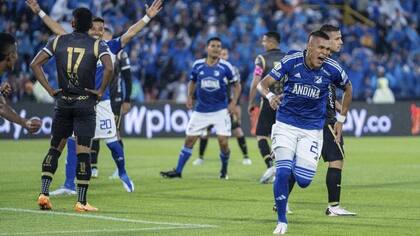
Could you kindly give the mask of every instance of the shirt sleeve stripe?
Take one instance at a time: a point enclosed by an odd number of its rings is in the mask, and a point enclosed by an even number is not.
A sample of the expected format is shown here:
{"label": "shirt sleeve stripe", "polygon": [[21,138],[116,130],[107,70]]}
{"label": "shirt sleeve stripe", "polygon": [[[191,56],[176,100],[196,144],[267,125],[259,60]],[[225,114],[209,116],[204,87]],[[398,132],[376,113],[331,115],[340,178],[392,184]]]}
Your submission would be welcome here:
{"label": "shirt sleeve stripe", "polygon": [[59,35],[54,39],[53,44],[53,51],[55,52],[58,41],[58,40],[60,37],[60,35]]}
{"label": "shirt sleeve stripe", "polygon": [[94,46],[94,54],[97,58],[101,58],[99,57],[101,56],[98,57],[99,45],[100,40],[99,39],[95,41]]}
{"label": "shirt sleeve stripe", "polygon": [[100,54],[98,58],[100,58],[105,55],[110,55],[110,53],[108,52],[104,52]]}
{"label": "shirt sleeve stripe", "polygon": [[53,56],[52,52],[48,49],[45,47],[44,46],[43,51],[45,51],[51,58]]}

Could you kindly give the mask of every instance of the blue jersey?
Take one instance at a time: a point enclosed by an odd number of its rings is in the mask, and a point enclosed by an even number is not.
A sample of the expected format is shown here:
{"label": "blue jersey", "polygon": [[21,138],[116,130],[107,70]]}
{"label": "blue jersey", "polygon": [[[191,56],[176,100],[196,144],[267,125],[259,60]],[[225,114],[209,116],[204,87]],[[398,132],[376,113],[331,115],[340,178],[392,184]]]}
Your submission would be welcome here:
{"label": "blue jersey", "polygon": [[329,85],[333,84],[342,89],[350,82],[346,73],[337,62],[329,58],[326,59],[320,68],[316,69],[311,69],[305,65],[304,59],[306,51],[291,51],[282,59],[280,64],[273,68],[269,75],[278,81],[285,76],[284,93],[284,97],[277,111],[276,118],[279,121],[299,128],[311,130],[316,129],[322,129],[323,127],[326,115],[326,107]]}
{"label": "blue jersey", "polygon": [[[115,61],[116,56],[118,53],[122,48],[120,37],[119,37],[106,42],[108,46],[111,53],[111,55],[112,63],[116,62]],[[104,69],[102,64],[100,60],[98,60],[97,65],[95,79],[96,89],[99,89],[101,85],[103,79],[103,75]],[[105,100],[109,100],[110,98],[109,86],[108,85],[103,95],[101,100],[103,101]]]}
{"label": "blue jersey", "polygon": [[221,59],[214,65],[210,66],[205,62],[205,58],[194,61],[190,76],[190,80],[196,83],[196,92],[195,90],[196,100],[195,111],[205,113],[218,111],[227,108],[229,95],[228,92],[228,87],[232,83],[236,82],[238,79],[235,75],[233,66],[227,61]]}

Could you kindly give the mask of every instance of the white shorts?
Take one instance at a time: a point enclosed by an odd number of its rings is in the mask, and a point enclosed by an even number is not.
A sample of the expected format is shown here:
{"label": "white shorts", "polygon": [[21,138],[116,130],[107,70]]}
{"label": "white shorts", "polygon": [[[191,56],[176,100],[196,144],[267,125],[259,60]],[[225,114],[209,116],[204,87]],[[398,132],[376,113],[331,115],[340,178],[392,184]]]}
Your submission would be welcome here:
{"label": "white shorts", "polygon": [[110,100],[106,100],[104,101],[100,101],[96,106],[96,126],[95,135],[94,139],[101,139],[112,138],[112,137],[116,136],[116,128],[115,119],[114,115],[112,111]]}
{"label": "white shorts", "polygon": [[205,113],[193,111],[190,119],[187,126],[186,133],[187,136],[199,136],[203,134],[210,125],[213,125],[217,135],[224,136],[231,136],[231,122],[229,114],[227,109],[224,109],[214,112]]}
{"label": "white shorts", "polygon": [[292,151],[293,156],[285,157],[277,157],[276,155],[276,160],[293,160],[295,157],[296,166],[302,167],[311,170],[316,171],[319,158],[320,158],[322,148],[323,140],[323,130],[308,130],[299,128],[277,121],[272,127],[272,150],[275,150],[277,148],[286,148]]}

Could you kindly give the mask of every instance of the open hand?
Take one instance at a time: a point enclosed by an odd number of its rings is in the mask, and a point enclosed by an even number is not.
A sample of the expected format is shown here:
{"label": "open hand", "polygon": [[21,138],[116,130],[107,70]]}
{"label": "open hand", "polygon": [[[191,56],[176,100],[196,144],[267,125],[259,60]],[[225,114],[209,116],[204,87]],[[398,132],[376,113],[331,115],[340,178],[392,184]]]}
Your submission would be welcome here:
{"label": "open hand", "polygon": [[146,4],[146,13],[148,17],[152,18],[158,14],[162,8],[162,0],[154,0],[151,6],[149,7],[150,6]]}
{"label": "open hand", "polygon": [[35,0],[26,0],[26,5],[31,9],[34,14],[38,14],[41,10],[41,9],[37,1]]}

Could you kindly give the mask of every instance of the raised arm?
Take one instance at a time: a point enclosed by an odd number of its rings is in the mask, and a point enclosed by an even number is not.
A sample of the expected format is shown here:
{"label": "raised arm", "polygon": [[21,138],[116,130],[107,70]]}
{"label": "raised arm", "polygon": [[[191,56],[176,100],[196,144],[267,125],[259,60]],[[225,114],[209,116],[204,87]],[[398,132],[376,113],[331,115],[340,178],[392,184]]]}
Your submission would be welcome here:
{"label": "raised arm", "polygon": [[129,28],[126,33],[124,33],[121,37],[121,43],[122,47],[123,47],[130,42],[130,40],[138,34],[151,19],[152,18],[158,14],[162,8],[162,0],[154,0],[151,6],[146,5],[146,14],[142,19],[138,21]]}
{"label": "raised arm", "polygon": [[66,32],[62,26],[57,22],[55,21],[42,10],[36,0],[26,0],[26,2],[27,6],[31,9],[33,13],[38,15],[51,31],[55,33],[57,35],[61,35],[69,33],[67,32]]}

